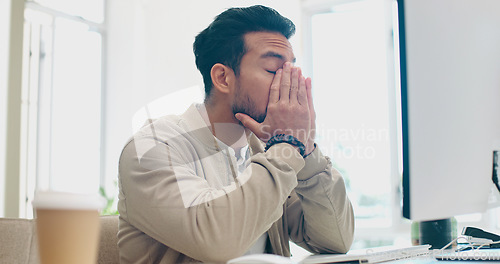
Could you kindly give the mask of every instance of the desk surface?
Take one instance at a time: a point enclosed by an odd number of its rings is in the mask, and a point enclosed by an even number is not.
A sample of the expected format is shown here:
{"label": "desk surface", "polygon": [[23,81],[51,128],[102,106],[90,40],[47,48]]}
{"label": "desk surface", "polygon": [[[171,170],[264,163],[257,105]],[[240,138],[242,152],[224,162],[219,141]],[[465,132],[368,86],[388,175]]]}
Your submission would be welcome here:
{"label": "desk surface", "polygon": [[[432,250],[429,255],[401,259],[390,261],[383,262],[381,263],[396,264],[427,264],[432,263],[447,264],[452,263],[459,262],[467,264],[476,264],[483,263],[481,264],[492,263],[500,263],[500,260],[492,260],[484,261],[476,260],[478,261],[472,260],[466,260],[457,255],[453,256],[446,260],[437,260],[433,254],[432,256]],[[499,258],[500,251],[494,253],[495,259]],[[298,263],[302,263],[299,260]]]}
{"label": "desk surface", "polygon": [[438,260],[435,258],[431,256],[423,256],[419,257],[413,257],[415,258],[397,260],[385,262],[383,263],[394,264],[425,264],[434,263],[445,264],[454,263],[458,262],[466,264],[473,264],[500,263],[500,260],[483,261],[477,260],[479,261],[469,260],[462,260],[458,259],[452,260]]}
{"label": "desk surface", "polygon": [[393,264],[426,264],[433,263],[446,264],[458,262],[466,264],[473,264],[500,263],[500,261],[465,261],[461,260],[447,261],[438,261],[437,259],[430,257],[419,257],[415,258],[407,259],[392,261],[386,262],[384,263]]}

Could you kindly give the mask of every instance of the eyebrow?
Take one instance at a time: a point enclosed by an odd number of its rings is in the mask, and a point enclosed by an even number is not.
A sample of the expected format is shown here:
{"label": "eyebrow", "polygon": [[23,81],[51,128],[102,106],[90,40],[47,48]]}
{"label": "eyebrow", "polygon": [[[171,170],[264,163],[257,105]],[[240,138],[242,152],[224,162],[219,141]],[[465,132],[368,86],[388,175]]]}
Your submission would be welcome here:
{"label": "eyebrow", "polygon": [[[262,55],[261,54],[261,58],[267,58],[271,57],[273,58],[277,58],[283,61],[287,61],[286,60],[284,56],[280,54],[275,52],[270,51],[266,53]],[[294,57],[292,61],[294,63],[296,62],[296,58]]]}

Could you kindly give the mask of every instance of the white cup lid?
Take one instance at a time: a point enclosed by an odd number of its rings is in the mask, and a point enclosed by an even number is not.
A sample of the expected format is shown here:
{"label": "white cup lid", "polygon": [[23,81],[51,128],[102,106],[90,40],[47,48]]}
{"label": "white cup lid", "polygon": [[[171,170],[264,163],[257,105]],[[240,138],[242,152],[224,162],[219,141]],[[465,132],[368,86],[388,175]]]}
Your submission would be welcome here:
{"label": "white cup lid", "polygon": [[48,191],[40,191],[35,193],[35,196],[32,204],[35,209],[64,209],[87,210],[99,210],[103,208],[105,204],[105,202],[103,198],[96,194],[87,194],[71,193]]}

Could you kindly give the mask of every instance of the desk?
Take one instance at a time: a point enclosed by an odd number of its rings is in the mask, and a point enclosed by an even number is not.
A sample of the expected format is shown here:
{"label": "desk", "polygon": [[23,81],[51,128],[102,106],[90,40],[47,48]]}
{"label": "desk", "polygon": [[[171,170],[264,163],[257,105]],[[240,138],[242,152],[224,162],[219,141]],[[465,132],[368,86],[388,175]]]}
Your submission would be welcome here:
{"label": "desk", "polygon": [[[316,255],[311,258],[306,257],[297,261],[290,263],[331,263],[327,261],[334,261],[334,257],[338,261],[351,261],[349,262],[337,262],[340,263],[357,263],[358,260],[379,261],[386,259],[389,257],[396,258],[396,260],[381,262],[379,263],[400,264],[420,264],[437,263],[444,264],[460,262],[468,264],[481,263],[500,263],[500,249],[483,249],[485,250],[473,251],[467,251],[457,252],[449,251],[445,254],[441,251],[435,250],[431,250],[423,255],[409,258],[394,252],[388,252],[387,256],[380,258],[383,254],[378,253],[378,255],[365,255],[355,254],[350,258],[341,257],[346,255],[338,255],[340,258],[330,255]],[[435,257],[443,255],[444,260],[439,260]],[[474,259],[481,259],[479,260],[467,260],[467,258]],[[360,256],[359,258],[355,256]],[[487,260],[492,259],[494,260]]]}
{"label": "desk", "polygon": [[[500,263],[500,249],[484,249],[486,250],[472,251],[454,252],[450,252],[447,259],[443,260],[438,260],[434,257],[444,254],[439,253],[439,251],[433,251],[435,252],[434,256],[430,250],[430,255],[424,256],[415,257],[411,258],[385,262],[388,263],[394,264],[411,263],[417,264],[438,263],[443,264],[460,262],[469,264],[480,263]],[[470,259],[475,257],[483,260],[466,260],[469,255]],[[461,255],[462,253],[466,253],[465,255]],[[493,260],[487,260],[489,259],[495,259]],[[477,254],[473,254],[476,252]],[[443,255],[446,256],[446,254]]]}
{"label": "desk", "polygon": [[466,261],[462,260],[446,261],[438,261],[437,259],[430,257],[417,257],[415,258],[407,259],[392,261],[385,262],[383,263],[394,264],[425,264],[434,263],[445,264],[456,263],[473,264],[477,264],[496,263],[500,263],[500,261]]}

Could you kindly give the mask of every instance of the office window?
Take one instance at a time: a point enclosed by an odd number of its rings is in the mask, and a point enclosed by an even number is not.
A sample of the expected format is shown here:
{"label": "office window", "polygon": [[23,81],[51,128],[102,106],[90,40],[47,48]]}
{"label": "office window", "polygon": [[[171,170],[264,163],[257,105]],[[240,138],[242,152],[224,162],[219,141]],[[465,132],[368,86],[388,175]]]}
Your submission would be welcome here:
{"label": "office window", "polygon": [[[27,191],[26,217],[31,217],[31,200],[35,189],[75,192],[97,193],[101,182],[101,136],[102,130],[101,111],[103,44],[103,24],[94,21],[103,21],[103,1],[72,1],[70,6],[67,1],[43,0],[26,3],[24,38],[22,140],[21,177],[26,177]],[[101,7],[93,9],[73,9],[78,6]],[[85,20],[86,16],[95,20]]]}
{"label": "office window", "polygon": [[32,0],[30,1],[36,3],[41,6],[49,8],[62,13],[70,15],[74,17],[80,17],[86,20],[98,23],[102,23],[104,20],[104,0],[79,0],[75,1],[59,0]]}
{"label": "office window", "polygon": [[[309,54],[314,84],[313,93],[317,114],[318,135],[317,140],[322,150],[332,158],[334,165],[344,174],[349,195],[353,203],[356,217],[356,233],[353,248],[359,248],[393,244],[408,245],[410,240],[409,220],[402,218],[401,207],[400,178],[402,174],[401,151],[401,139],[399,98],[398,59],[394,53],[394,47],[399,44],[394,34],[394,25],[397,15],[395,0],[384,0],[338,1],[343,4],[334,5],[331,1],[312,1],[304,0],[305,15],[308,19],[310,32],[304,41],[309,49]],[[458,233],[465,226],[477,226],[489,229],[498,229],[500,209],[491,209],[484,213],[456,216]],[[490,196],[491,207],[498,206],[500,197],[495,188]]]}
{"label": "office window", "polygon": [[394,164],[393,157],[397,155],[397,137],[395,109],[394,63],[392,29],[392,1],[380,0],[368,0],[330,6],[329,9],[310,15],[311,40],[313,87],[313,93],[317,115],[317,142],[323,152],[331,157],[335,167],[339,169],[344,176],[348,192],[354,206],[358,240],[363,240],[359,247],[384,245],[393,243],[392,239],[374,238],[378,241],[364,240],[362,230],[386,230],[391,229],[400,222],[400,213],[394,211],[399,200],[398,191],[398,183],[399,173],[398,164]]}

